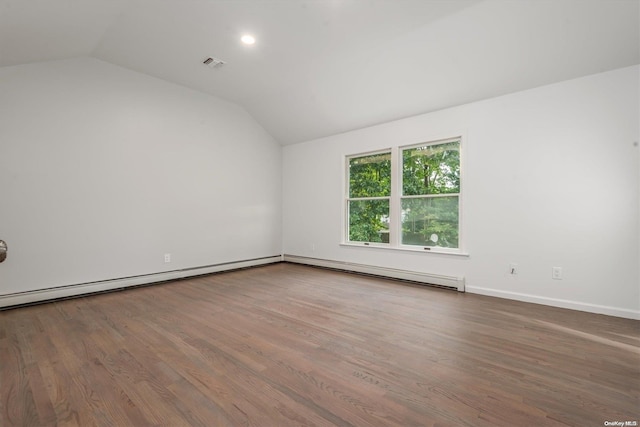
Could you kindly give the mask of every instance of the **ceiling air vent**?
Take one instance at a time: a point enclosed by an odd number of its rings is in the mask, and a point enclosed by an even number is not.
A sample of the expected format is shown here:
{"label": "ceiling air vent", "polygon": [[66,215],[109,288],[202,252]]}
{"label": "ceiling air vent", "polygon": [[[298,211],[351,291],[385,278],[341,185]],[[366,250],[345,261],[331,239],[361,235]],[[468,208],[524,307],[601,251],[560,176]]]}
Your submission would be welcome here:
{"label": "ceiling air vent", "polygon": [[212,57],[207,57],[203,62],[203,63],[211,68],[216,69],[221,67],[226,64],[226,62],[222,60]]}

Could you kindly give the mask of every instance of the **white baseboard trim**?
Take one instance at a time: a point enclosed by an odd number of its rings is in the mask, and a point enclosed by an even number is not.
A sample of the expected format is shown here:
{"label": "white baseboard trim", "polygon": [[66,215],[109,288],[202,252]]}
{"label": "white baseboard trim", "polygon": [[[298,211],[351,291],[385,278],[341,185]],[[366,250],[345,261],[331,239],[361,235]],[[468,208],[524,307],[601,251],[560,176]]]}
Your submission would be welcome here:
{"label": "white baseboard trim", "polygon": [[100,292],[129,287],[173,280],[194,276],[203,275],[230,270],[281,262],[282,255],[273,256],[218,264],[170,271],[137,276],[85,283],[10,294],[0,295],[0,308],[27,304]]}
{"label": "white baseboard trim", "polygon": [[466,292],[471,293],[507,299],[539,304],[587,312],[631,319],[640,320],[640,311],[593,304],[577,302],[573,301],[553,298],[543,297],[507,291],[502,291],[479,287],[471,286],[466,286]]}
{"label": "white baseboard trim", "polygon": [[0,295],[0,308],[15,306],[130,287],[237,269],[276,263],[283,261],[288,262],[336,269],[418,282],[451,288],[463,292],[521,301],[631,319],[640,320],[640,311],[532,295],[465,285],[464,277],[449,276],[432,274],[353,263],[284,254],[280,255],[211,265],[130,277],[64,286],[31,291]]}
{"label": "white baseboard trim", "polygon": [[426,273],[368,265],[339,261],[330,260],[299,256],[284,254],[282,259],[286,262],[296,263],[349,271],[386,277],[412,281],[455,289],[461,292],[465,292],[465,281],[464,277],[449,276]]}

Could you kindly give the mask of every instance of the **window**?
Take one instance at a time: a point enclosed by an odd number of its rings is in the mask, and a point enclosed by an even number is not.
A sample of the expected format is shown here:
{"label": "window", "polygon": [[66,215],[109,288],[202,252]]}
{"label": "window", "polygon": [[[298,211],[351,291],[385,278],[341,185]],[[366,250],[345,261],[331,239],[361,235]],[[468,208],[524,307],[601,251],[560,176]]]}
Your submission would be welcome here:
{"label": "window", "polygon": [[460,170],[460,137],[405,147],[398,147],[384,152],[347,156],[348,171],[346,238],[347,243],[404,248],[458,252],[460,248],[460,194],[461,187]]}
{"label": "window", "polygon": [[407,245],[430,246],[453,248],[459,248],[459,206],[460,184],[460,140],[420,146],[402,150],[402,195],[401,200],[402,230],[401,243]]}
{"label": "window", "polygon": [[389,228],[391,185],[391,152],[373,154],[349,158],[348,210],[349,225],[348,230],[348,240],[353,242],[380,243],[389,243]]}

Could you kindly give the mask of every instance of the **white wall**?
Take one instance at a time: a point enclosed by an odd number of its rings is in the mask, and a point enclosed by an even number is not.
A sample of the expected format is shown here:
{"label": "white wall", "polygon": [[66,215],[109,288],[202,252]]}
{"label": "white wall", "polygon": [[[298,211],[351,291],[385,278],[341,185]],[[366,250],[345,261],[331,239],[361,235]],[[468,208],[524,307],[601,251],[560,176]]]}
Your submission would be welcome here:
{"label": "white wall", "polygon": [[[281,253],[281,148],[240,106],[90,58],[68,60],[0,68],[0,238],[9,244],[9,259],[0,266],[0,296],[27,291],[277,255]],[[172,263],[164,264],[163,253],[172,253]]]}
{"label": "white wall", "polygon": [[[439,274],[466,276],[467,291],[640,319],[639,250],[639,209],[638,148],[633,143],[639,138],[639,67],[635,66],[565,82],[286,147],[283,152],[284,212],[284,253],[288,254]],[[462,134],[465,138],[463,142],[463,234],[468,257],[357,247],[339,246],[342,235],[344,155]],[[563,267],[564,280],[551,280],[552,266]],[[511,277],[507,272],[510,262],[519,263],[519,274]]]}

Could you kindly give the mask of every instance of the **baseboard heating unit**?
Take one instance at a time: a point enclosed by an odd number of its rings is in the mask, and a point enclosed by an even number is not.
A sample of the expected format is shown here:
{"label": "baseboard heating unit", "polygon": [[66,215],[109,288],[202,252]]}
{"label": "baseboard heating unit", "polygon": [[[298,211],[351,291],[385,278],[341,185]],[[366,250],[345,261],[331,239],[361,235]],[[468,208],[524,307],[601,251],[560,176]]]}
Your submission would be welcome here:
{"label": "baseboard heating unit", "polygon": [[0,295],[0,309],[58,299],[66,298],[88,294],[162,282],[226,271],[262,265],[281,262],[282,255],[238,261],[217,264],[150,274],[70,285],[37,290]]}
{"label": "baseboard heating unit", "polygon": [[464,277],[459,277],[418,272],[368,265],[339,261],[328,260],[315,258],[284,254],[282,259],[287,262],[309,265],[353,272],[417,282],[423,284],[453,289],[461,292],[465,292],[465,281]]}

